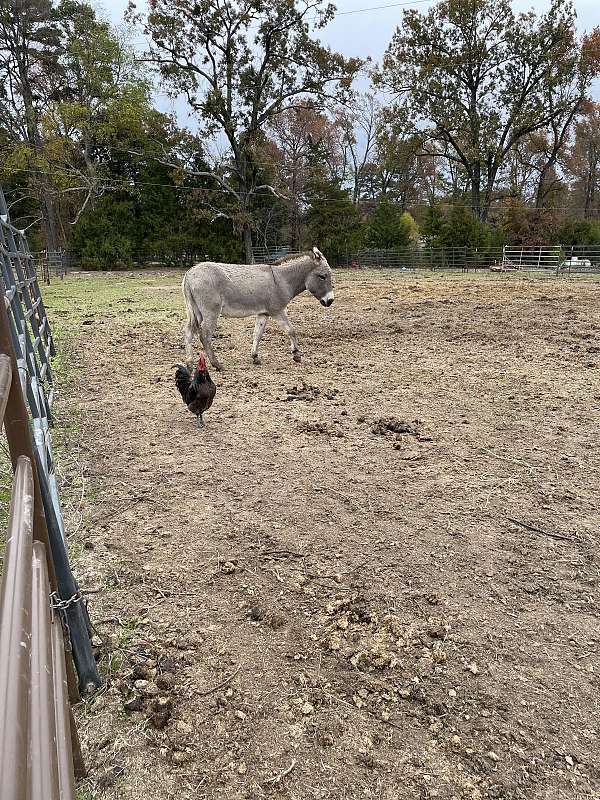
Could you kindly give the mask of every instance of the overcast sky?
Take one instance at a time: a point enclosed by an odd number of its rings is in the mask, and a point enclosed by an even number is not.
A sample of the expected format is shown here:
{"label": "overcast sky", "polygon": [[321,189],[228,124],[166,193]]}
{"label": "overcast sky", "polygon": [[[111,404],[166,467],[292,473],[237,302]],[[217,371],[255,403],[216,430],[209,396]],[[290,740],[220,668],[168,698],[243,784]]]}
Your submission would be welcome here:
{"label": "overcast sky", "polygon": [[[424,10],[434,4],[435,0],[416,0],[399,3],[394,7],[374,8],[378,6],[391,6],[394,0],[339,0],[336,4],[339,15],[334,18],[325,29],[319,32],[319,38],[336,50],[347,56],[357,56],[364,59],[369,57],[375,62],[380,60],[396,28],[401,21],[403,8],[409,7]],[[589,31],[600,24],[600,3],[596,0],[576,0],[574,4],[577,12],[579,32]],[[122,23],[127,0],[96,0],[96,5],[116,24]],[[176,111],[181,125],[186,123],[186,114],[184,104],[179,102],[175,104],[165,96],[158,96],[157,103],[163,111]],[[546,11],[550,5],[547,0],[514,0],[513,7],[520,12],[533,8],[538,14]],[[600,100],[600,82],[596,82],[593,93],[596,100]],[[140,38],[135,40],[141,48],[144,40]],[[143,2],[137,2],[138,9],[143,8]]]}

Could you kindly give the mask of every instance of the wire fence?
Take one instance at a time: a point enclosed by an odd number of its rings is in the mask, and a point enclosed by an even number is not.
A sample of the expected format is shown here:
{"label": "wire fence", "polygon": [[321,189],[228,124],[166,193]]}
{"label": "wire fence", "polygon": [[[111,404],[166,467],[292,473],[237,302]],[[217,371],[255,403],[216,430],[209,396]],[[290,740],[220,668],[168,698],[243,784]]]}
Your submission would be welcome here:
{"label": "wire fence", "polygon": [[373,249],[359,251],[355,253],[348,254],[344,260],[344,266],[359,268],[385,268],[398,269],[404,271],[415,270],[442,271],[446,270],[453,271],[457,270],[464,271],[487,269],[493,266],[502,260],[502,248],[479,248],[459,247],[443,248],[416,247],[395,250]]}
{"label": "wire fence", "polygon": [[[519,247],[507,245],[495,247],[415,247],[399,249],[367,249],[345,254],[337,260],[336,266],[358,269],[376,268],[403,271],[456,271],[465,272],[487,270],[494,272],[534,272],[576,275],[588,273],[600,273],[600,246],[576,245],[566,245],[531,247]],[[263,247],[253,247],[255,262],[271,262],[290,252],[290,248],[283,246]]]}
{"label": "wire fence", "polygon": [[271,246],[257,245],[253,247],[253,258],[256,263],[263,263],[276,260],[290,253],[292,249],[288,246],[283,245],[279,246]]}
{"label": "wire fence", "polygon": [[[529,247],[507,245],[495,247],[415,247],[399,249],[368,249],[346,253],[331,262],[334,266],[359,269],[366,268],[396,269],[400,271],[456,271],[465,272],[485,270],[496,272],[535,272],[575,275],[600,272],[600,246],[582,245],[564,245]],[[30,254],[35,272],[44,282],[49,283],[51,278],[61,278],[73,271],[85,271],[90,267],[71,253],[62,250],[53,252],[42,251]],[[105,267],[109,269],[137,269],[148,268],[165,269],[174,268],[187,269],[201,261],[212,260],[207,254],[190,252],[178,257],[165,257],[159,254],[133,256],[127,267],[117,264]],[[258,245],[253,247],[253,258],[256,263],[271,263],[291,252],[291,247],[283,245],[266,246]]]}
{"label": "wire fence", "polygon": [[508,246],[493,248],[414,248],[402,250],[366,250],[351,254],[345,260],[345,266],[357,268],[386,268],[404,271],[418,270],[437,271],[457,271],[466,272],[484,270],[496,272],[540,272],[560,274],[600,273],[600,247],[590,246],[559,246],[521,247]]}

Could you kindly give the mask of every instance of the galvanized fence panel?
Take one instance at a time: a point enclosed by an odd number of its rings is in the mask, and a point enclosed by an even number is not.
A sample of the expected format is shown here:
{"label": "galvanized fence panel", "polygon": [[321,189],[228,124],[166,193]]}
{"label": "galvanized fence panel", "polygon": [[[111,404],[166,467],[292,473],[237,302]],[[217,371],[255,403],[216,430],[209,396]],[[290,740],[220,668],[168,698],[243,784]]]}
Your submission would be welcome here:
{"label": "galvanized fence panel", "polygon": [[10,425],[5,426],[14,467],[16,460],[13,454],[25,452],[29,443],[30,451],[26,453],[34,463],[38,481],[39,512],[43,517],[43,526],[48,542],[59,595],[67,621],[73,655],[81,690],[87,691],[101,684],[91,646],[91,631],[86,609],[68,562],[65,531],[56,479],[51,432],[54,386],[51,359],[55,352],[55,344],[24,232],[11,225],[4,195],[0,187],[0,254],[1,280],[5,302],[0,304],[0,351],[14,357],[21,388],[22,406],[13,416],[13,425],[20,426],[18,446],[12,442]]}
{"label": "galvanized fence panel", "polygon": [[367,249],[347,254],[340,265],[357,268],[372,268],[395,269],[402,271],[416,270],[439,271],[461,271],[465,272],[490,268],[502,258],[502,247],[484,247],[480,248],[458,247],[448,248],[408,247],[399,249]]}
{"label": "galvanized fence panel", "polygon": [[520,271],[554,273],[558,275],[565,274],[569,275],[574,274],[596,273],[600,272],[600,247],[583,245],[558,245],[554,246],[524,247],[504,246],[502,265],[503,271]]}
{"label": "galvanized fence panel", "polygon": [[30,642],[31,595],[32,578],[31,574],[33,522],[31,513],[26,513],[33,503],[33,474],[30,460],[21,456],[15,472],[0,593],[0,770],[3,797],[22,800],[26,799],[29,723],[30,648],[21,646]]}
{"label": "galvanized fence panel", "polygon": [[51,277],[57,277],[62,279],[73,269],[75,262],[72,256],[63,250],[52,251],[43,250],[30,253],[34,271],[37,277],[41,276],[43,282],[49,285]]}
{"label": "galvanized fence panel", "polygon": [[50,361],[55,349],[52,334],[24,233],[11,225],[0,187],[0,264],[3,295],[0,299],[0,424],[6,434],[14,476],[0,591],[0,770],[3,800],[75,800],[74,773],[85,775],[78,738],[68,698],[77,699],[71,655],[79,676],[80,689],[89,690],[101,684],[92,650],[87,612],[68,563],[64,529],[54,471],[50,431],[53,377]]}
{"label": "galvanized fence panel", "polygon": [[253,247],[253,258],[256,263],[267,263],[278,259],[290,253],[291,250],[289,246],[277,245],[269,246],[257,245]]}
{"label": "galvanized fence panel", "polygon": [[[365,268],[388,269],[402,271],[456,271],[465,272],[485,270],[496,272],[537,272],[564,275],[600,272],[600,246],[574,245],[564,245],[532,247],[507,246],[490,247],[428,247],[420,246],[395,249],[367,249],[347,253],[334,265],[358,269]],[[269,248],[253,247],[254,259],[258,262],[271,262],[288,253],[290,248],[280,246]]]}

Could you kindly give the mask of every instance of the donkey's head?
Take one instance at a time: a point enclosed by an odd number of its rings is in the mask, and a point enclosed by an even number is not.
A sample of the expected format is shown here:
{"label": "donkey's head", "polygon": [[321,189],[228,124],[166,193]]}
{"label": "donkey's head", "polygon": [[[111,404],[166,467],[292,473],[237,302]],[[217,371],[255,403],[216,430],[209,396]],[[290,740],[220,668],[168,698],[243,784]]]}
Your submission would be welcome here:
{"label": "donkey's head", "polygon": [[312,258],[313,267],[307,277],[305,285],[307,290],[311,292],[321,303],[325,307],[331,306],[334,301],[334,296],[332,274],[331,269],[326,259],[320,251],[314,246],[309,256]]}

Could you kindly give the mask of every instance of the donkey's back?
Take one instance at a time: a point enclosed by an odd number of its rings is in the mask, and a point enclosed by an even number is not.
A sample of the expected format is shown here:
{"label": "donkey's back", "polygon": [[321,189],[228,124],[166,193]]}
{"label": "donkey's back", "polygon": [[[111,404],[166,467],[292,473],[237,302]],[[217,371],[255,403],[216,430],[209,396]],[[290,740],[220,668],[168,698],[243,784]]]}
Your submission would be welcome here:
{"label": "donkey's back", "polygon": [[190,269],[184,277],[183,288],[186,305],[192,299],[198,307],[203,318],[221,314],[227,317],[245,317],[263,313],[271,313],[276,300],[273,296],[274,292],[273,274],[270,266],[265,264],[253,265],[242,265],[212,262],[200,262]]}

